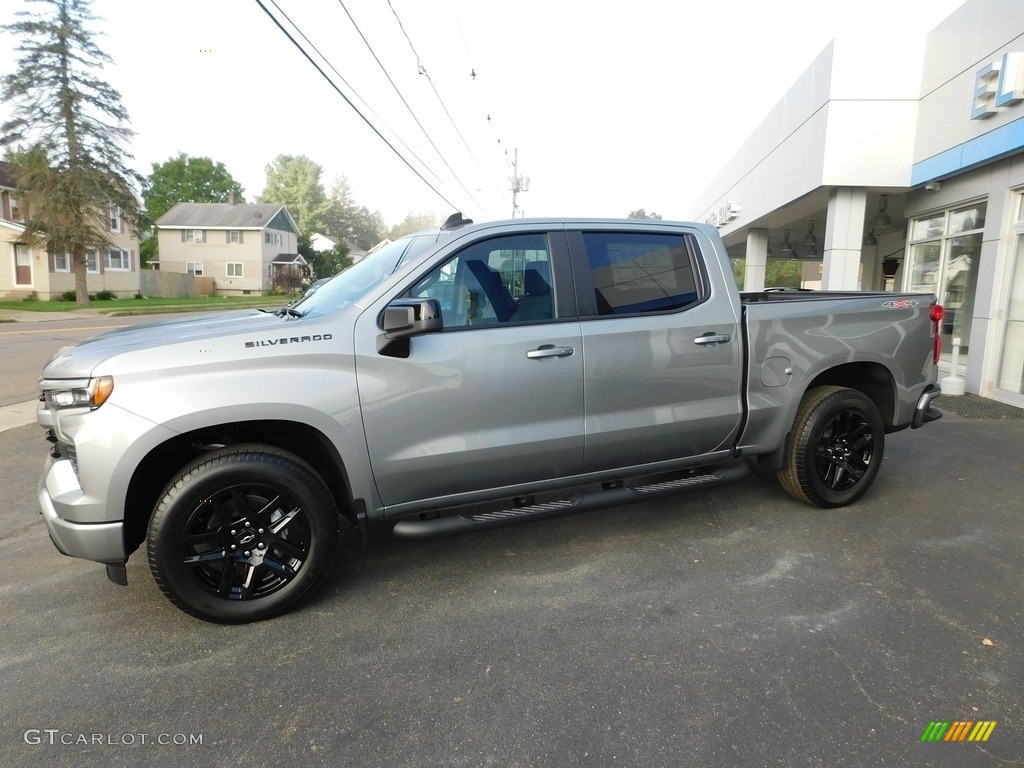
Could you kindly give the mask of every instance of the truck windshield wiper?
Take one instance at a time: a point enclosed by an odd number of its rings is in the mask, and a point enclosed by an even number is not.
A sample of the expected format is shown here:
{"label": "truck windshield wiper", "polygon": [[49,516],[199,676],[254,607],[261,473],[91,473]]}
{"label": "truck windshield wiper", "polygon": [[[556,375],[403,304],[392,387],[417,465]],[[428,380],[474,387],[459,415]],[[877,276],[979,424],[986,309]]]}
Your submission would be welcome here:
{"label": "truck windshield wiper", "polygon": [[280,317],[293,318],[302,317],[303,313],[290,306],[285,306],[273,313]]}

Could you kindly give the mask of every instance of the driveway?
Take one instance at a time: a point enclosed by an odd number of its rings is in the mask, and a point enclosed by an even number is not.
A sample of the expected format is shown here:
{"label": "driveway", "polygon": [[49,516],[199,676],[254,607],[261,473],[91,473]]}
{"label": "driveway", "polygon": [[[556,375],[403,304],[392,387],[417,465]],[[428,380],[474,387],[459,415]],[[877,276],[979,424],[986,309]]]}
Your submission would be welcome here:
{"label": "driveway", "polygon": [[[0,442],[0,472],[5,502],[0,525],[0,656],[5,694],[0,700],[0,764],[15,766],[176,766],[248,763],[271,766],[1020,766],[1024,749],[1024,554],[1021,489],[1024,419],[966,418],[950,413],[936,424],[889,436],[886,461],[875,487],[854,507],[824,512],[793,502],[769,476],[663,500],[516,528],[428,542],[380,539],[354,561],[340,565],[322,593],[301,610],[274,620],[236,628],[204,624],[176,610],[158,593],[139,554],[130,561],[127,589],[106,582],[102,567],[62,557],[51,547],[35,509],[34,485],[45,444],[37,427],[9,429]],[[996,722],[986,742],[920,741],[932,721]]]}

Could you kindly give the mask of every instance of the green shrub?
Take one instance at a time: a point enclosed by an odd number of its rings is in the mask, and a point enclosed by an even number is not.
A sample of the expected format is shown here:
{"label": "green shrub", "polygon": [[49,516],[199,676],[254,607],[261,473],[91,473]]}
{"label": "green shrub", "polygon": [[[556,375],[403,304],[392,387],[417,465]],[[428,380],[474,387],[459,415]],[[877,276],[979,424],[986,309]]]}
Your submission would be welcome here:
{"label": "green shrub", "polygon": [[117,298],[116,293],[110,290],[103,290],[98,292],[95,297],[98,300],[113,300]]}
{"label": "green shrub", "polygon": [[77,294],[75,290],[70,290],[60,294],[57,300],[62,301],[73,302],[77,300]]}

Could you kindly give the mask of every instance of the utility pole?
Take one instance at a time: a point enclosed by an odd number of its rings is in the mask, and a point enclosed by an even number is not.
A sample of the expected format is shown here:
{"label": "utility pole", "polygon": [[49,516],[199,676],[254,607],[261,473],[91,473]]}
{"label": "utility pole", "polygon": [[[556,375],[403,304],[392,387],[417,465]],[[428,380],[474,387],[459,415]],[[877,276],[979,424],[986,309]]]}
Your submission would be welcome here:
{"label": "utility pole", "polygon": [[512,218],[516,218],[518,210],[517,197],[518,193],[529,191],[530,179],[527,177],[522,177],[518,175],[518,150],[517,147],[514,151],[512,167],[513,167],[513,174],[509,179],[511,184],[512,198]]}

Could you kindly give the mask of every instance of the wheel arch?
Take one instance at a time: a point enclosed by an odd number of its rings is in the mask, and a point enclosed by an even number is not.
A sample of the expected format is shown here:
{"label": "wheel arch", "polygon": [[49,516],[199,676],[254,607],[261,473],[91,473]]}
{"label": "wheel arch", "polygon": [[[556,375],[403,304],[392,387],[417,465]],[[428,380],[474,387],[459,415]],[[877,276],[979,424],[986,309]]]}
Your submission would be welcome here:
{"label": "wheel arch", "polygon": [[811,390],[826,385],[838,386],[859,391],[872,400],[880,413],[886,432],[893,431],[897,400],[895,379],[889,369],[881,363],[873,362],[855,362],[838,365],[820,373],[807,384],[801,399]]}
{"label": "wheel arch", "polygon": [[243,443],[255,443],[286,450],[309,464],[323,480],[332,496],[338,511],[355,525],[359,525],[351,492],[351,484],[343,461],[335,446],[322,432],[306,424],[283,420],[256,420],[252,421],[210,425],[177,435],[152,449],[138,464],[129,483],[125,499],[124,520],[125,552],[130,555],[145,541],[151,515],[166,486],[188,462],[212,449]]}
{"label": "wheel arch", "polygon": [[774,428],[783,433],[781,441],[770,451],[759,455],[758,464],[772,471],[776,471],[785,468],[786,449],[795,418],[807,393],[821,386],[838,386],[859,391],[873,401],[881,416],[885,432],[889,433],[899,429],[894,424],[897,407],[897,389],[895,380],[890,370],[882,363],[871,361],[862,361],[835,365],[819,372],[807,382],[800,394],[788,402],[784,415],[779,414]]}

